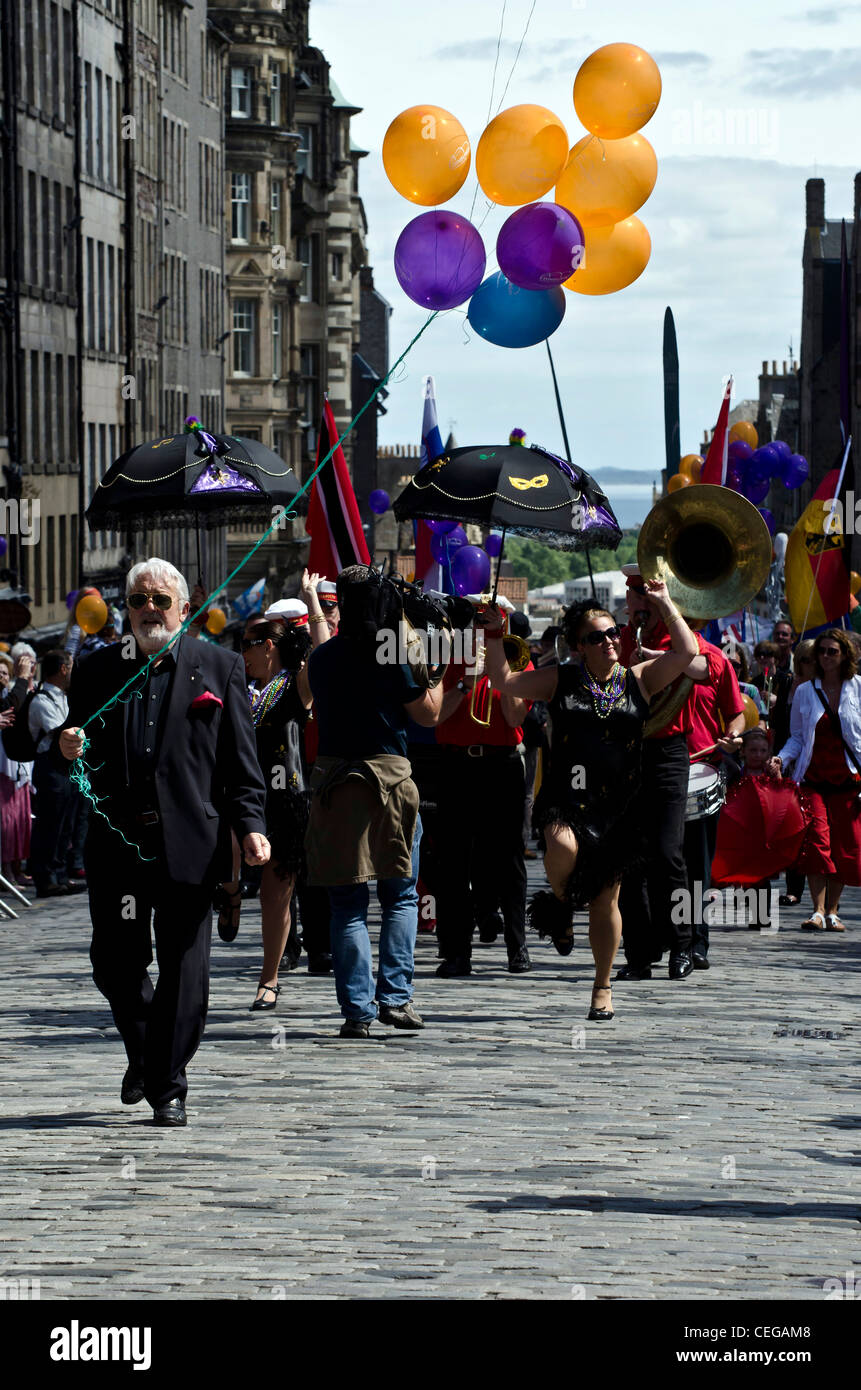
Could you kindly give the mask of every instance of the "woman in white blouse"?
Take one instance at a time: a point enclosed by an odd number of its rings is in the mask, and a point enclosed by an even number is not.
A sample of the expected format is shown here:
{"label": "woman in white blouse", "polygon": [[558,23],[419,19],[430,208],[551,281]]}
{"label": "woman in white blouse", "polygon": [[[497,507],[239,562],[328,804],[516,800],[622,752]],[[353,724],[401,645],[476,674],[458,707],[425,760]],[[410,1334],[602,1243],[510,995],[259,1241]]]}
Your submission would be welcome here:
{"label": "woman in white blouse", "polygon": [[814,909],[803,929],[845,931],[838,914],[843,884],[861,886],[861,682],[854,646],[844,630],[833,628],[818,634],[813,644],[814,678],[798,686],[793,700],[790,737],[768,768],[779,776],[790,764],[810,813],[809,834],[798,867],[807,873]]}

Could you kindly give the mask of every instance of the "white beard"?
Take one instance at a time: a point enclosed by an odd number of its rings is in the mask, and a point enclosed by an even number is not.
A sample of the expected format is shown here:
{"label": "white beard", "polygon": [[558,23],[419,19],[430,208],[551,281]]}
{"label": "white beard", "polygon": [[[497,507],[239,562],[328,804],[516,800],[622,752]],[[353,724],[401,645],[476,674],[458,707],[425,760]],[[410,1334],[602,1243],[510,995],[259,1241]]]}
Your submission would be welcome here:
{"label": "white beard", "polygon": [[138,635],[136,639],[139,648],[146,655],[152,655],[166,647],[172,638],[172,634],[164,623],[150,626]]}

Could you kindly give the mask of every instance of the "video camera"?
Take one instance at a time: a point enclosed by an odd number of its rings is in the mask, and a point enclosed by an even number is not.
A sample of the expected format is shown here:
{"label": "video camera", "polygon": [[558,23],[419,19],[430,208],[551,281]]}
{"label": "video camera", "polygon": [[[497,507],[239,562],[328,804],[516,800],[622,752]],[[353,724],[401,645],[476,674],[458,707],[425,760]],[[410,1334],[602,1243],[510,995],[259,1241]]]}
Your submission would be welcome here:
{"label": "video camera", "polygon": [[378,647],[380,633],[406,634],[405,656],[419,684],[433,686],[441,680],[447,667],[452,629],[467,629],[474,617],[473,604],[459,596],[424,592],[420,586],[397,575],[387,575],[369,566],[366,579],[352,582],[339,589],[340,613],[339,636]]}

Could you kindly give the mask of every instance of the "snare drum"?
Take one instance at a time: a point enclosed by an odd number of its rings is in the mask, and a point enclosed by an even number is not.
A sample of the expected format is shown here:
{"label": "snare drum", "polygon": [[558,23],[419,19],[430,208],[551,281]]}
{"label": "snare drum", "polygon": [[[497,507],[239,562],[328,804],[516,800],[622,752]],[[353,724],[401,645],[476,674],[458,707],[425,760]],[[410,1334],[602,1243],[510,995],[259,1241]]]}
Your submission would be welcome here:
{"label": "snare drum", "polygon": [[686,821],[696,820],[713,814],[719,810],[725,799],[725,782],[720,770],[706,763],[691,764],[689,772],[688,794],[685,817]]}

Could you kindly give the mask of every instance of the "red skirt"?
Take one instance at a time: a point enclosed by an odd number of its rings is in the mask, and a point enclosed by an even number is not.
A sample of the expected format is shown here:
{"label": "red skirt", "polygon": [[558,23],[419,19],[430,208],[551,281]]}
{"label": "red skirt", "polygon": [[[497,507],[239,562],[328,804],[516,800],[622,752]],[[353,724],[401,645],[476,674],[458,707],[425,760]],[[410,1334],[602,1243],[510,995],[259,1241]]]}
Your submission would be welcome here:
{"label": "red skirt", "polygon": [[822,793],[802,784],[800,788],[802,806],[807,824],[807,829],[800,853],[793,867],[800,873],[835,877],[846,885],[861,887],[861,799],[858,786]]}
{"label": "red skirt", "polygon": [[29,785],[19,786],[4,774],[0,773],[0,844],[3,862],[7,864],[27,859],[30,853],[31,821],[30,790]]}

